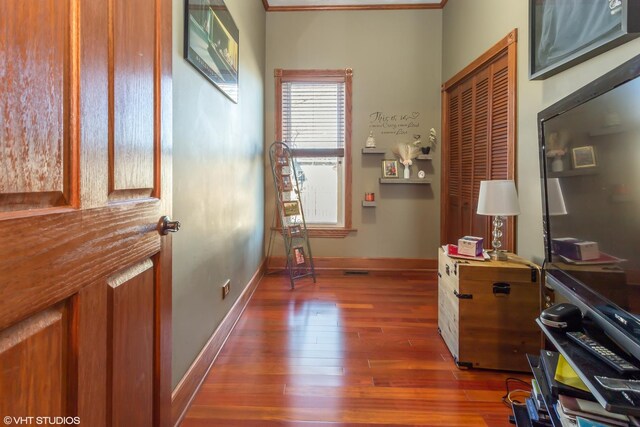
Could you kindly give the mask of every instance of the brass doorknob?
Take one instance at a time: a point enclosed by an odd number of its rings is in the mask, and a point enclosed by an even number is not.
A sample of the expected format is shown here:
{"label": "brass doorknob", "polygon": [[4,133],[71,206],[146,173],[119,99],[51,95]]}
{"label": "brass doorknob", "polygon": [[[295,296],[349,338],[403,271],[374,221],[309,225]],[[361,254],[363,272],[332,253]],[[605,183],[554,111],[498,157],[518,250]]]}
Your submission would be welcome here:
{"label": "brass doorknob", "polygon": [[163,216],[160,220],[159,227],[159,231],[161,235],[166,235],[171,232],[175,232],[179,231],[181,225],[179,221],[172,221],[169,216]]}

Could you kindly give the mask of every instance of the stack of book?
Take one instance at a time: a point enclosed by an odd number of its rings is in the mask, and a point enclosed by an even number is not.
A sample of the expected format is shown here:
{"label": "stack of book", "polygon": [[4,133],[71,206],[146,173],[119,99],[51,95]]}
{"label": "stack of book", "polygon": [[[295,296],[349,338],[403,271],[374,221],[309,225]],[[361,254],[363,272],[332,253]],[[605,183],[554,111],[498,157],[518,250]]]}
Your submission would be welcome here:
{"label": "stack of book", "polygon": [[531,397],[525,400],[532,427],[546,427],[553,426],[549,415],[544,404],[544,400],[539,385],[535,379],[531,379],[532,385]]}
{"label": "stack of book", "polygon": [[596,401],[592,394],[582,382],[574,371],[570,367],[564,359],[558,352],[543,350],[540,357],[542,370],[549,385],[552,396],[556,399],[561,395],[564,395],[594,401]]}
{"label": "stack of book", "polygon": [[[593,427],[626,426],[635,425],[635,421],[627,416],[610,412],[604,409],[594,398],[575,372],[559,353],[543,350],[540,357],[542,369],[547,383],[550,387],[551,394],[556,402],[550,410],[555,411],[563,427]],[[529,415],[532,420],[533,427],[553,425],[549,423],[543,424],[550,419],[538,416],[538,422],[533,418],[530,410]],[[536,382],[533,386],[532,399],[534,406],[537,400],[542,398],[542,394]],[[540,408],[545,409],[544,404]]]}
{"label": "stack of book", "polygon": [[575,426],[582,427],[625,426],[630,426],[630,420],[627,416],[610,412],[604,409],[599,403],[563,395],[560,394],[556,407],[560,419],[562,423],[563,427],[571,427]]}

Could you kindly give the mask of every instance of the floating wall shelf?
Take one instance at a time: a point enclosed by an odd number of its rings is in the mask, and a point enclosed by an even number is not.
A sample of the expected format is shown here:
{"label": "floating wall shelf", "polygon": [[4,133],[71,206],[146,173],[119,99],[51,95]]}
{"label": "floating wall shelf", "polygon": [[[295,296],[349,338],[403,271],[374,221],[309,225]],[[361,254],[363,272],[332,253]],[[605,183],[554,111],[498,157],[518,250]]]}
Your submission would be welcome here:
{"label": "floating wall shelf", "polygon": [[386,150],[381,148],[362,148],[362,153],[365,154],[385,154],[386,152]]}
{"label": "floating wall shelf", "polygon": [[564,171],[558,172],[548,172],[548,177],[558,177],[556,178],[565,177],[582,176],[593,175],[597,175],[599,171],[597,167],[592,167],[590,168],[584,168],[572,169]]}
{"label": "floating wall shelf", "polygon": [[376,207],[377,205],[375,201],[364,201],[363,199],[362,204],[362,206],[365,207]]}
{"label": "floating wall shelf", "polygon": [[379,178],[380,184],[409,184],[430,185],[431,181],[427,179],[412,178],[408,179],[396,178]]}

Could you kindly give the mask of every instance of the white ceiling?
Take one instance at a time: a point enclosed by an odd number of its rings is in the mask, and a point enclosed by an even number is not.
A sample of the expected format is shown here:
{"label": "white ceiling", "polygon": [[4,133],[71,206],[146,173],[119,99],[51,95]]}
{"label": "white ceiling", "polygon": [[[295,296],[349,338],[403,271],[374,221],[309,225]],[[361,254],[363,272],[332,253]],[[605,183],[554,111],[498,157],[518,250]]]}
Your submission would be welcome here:
{"label": "white ceiling", "polygon": [[440,4],[442,0],[267,0],[268,5],[271,7],[320,7],[343,6],[374,6],[385,5],[417,5]]}

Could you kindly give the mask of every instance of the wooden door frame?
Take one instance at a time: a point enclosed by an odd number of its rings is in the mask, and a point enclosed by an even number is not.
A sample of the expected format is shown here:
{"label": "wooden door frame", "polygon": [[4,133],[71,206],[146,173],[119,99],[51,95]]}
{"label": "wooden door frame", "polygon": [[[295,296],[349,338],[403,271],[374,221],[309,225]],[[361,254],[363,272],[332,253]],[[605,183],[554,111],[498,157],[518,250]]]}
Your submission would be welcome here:
{"label": "wooden door frame", "polygon": [[[172,11],[172,0],[156,0],[156,44],[154,99],[157,106],[153,111],[156,116],[154,134],[156,147],[155,152],[158,158],[154,161],[161,167],[156,166],[155,187],[160,190],[160,194],[153,194],[160,199],[161,211],[165,215],[172,216],[172,179],[173,175],[172,166],[173,99],[172,94],[172,54],[173,50]],[[156,274],[154,314],[154,379],[153,390],[154,415],[153,425],[159,427],[171,427],[172,359],[172,238],[170,233],[161,239],[161,247],[155,264],[160,274]]]}
{"label": "wooden door frame", "polygon": [[[509,138],[512,142],[508,155],[508,175],[516,181],[517,116],[517,28],[510,32],[493,46],[448,80],[441,87],[441,115],[442,121],[441,126],[443,138],[442,151],[441,200],[440,244],[452,243],[446,241],[446,226],[445,219],[449,216],[447,198],[449,183],[449,165],[448,161],[449,147],[447,139],[449,134],[449,119],[448,110],[450,89],[463,82],[479,69],[487,65],[496,58],[506,53],[508,62],[509,84],[509,109],[508,132]],[[513,236],[514,250],[517,242],[515,230],[516,226],[516,216],[513,221],[507,222],[507,233]]]}

